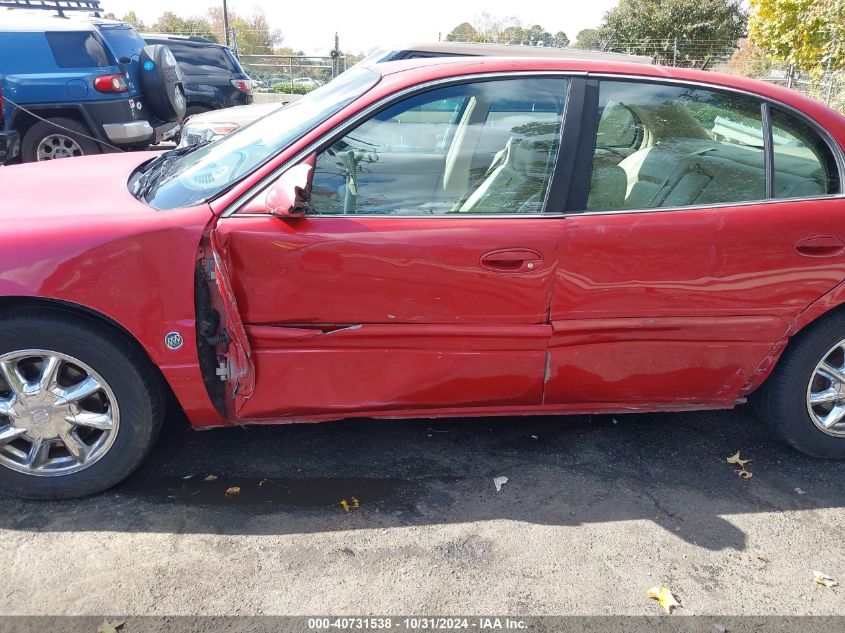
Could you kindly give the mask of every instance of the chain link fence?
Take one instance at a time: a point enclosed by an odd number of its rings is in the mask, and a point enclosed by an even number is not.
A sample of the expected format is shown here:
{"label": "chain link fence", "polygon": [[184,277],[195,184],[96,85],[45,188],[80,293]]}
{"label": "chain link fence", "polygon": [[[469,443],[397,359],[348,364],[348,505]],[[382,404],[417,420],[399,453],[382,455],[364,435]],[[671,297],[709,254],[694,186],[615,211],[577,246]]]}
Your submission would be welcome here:
{"label": "chain link fence", "polygon": [[825,60],[820,60],[815,73],[801,72],[791,66],[774,62],[746,40],[673,40],[660,40],[612,41],[605,44],[605,50],[650,55],[655,58],[655,62],[663,65],[696,68],[750,77],[796,90],[845,114],[845,72],[830,69]]}

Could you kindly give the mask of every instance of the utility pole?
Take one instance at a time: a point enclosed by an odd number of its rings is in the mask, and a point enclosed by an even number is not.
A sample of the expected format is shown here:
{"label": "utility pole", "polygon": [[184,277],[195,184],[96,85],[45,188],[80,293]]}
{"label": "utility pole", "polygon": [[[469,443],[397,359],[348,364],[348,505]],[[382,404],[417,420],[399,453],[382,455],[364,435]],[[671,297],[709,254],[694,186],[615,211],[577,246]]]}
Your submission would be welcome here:
{"label": "utility pole", "polygon": [[227,0],[223,0],[223,19],[225,43],[228,47],[230,44],[230,40],[229,25],[227,5]]}
{"label": "utility pole", "polygon": [[672,65],[673,67],[677,66],[678,50],[678,39],[679,38],[675,37],[673,43],[673,56]]}

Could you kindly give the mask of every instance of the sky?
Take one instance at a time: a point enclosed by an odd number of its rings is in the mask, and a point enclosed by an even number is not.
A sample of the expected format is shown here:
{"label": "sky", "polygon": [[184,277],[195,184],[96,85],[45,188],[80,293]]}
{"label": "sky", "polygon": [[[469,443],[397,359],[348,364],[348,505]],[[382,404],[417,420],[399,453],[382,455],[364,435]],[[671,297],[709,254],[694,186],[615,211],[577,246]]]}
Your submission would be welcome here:
{"label": "sky", "polygon": [[[341,50],[351,53],[367,52],[375,48],[422,41],[437,41],[439,33],[443,37],[457,25],[465,21],[472,22],[474,17],[485,11],[497,17],[516,17],[526,26],[539,24],[552,33],[562,30],[573,40],[579,30],[598,26],[605,12],[616,5],[618,0],[556,0],[515,2],[511,0],[423,0],[419,3],[401,3],[394,0],[321,0],[317,2],[285,1],[228,0],[229,9],[247,15],[257,8],[263,9],[272,28],[280,28],[284,36],[282,45],[311,54],[325,53],[332,48],[334,33],[339,33]],[[119,17],[132,10],[147,24],[151,24],[163,11],[170,10],[182,16],[202,15],[219,3],[206,0],[101,0],[103,9]]]}

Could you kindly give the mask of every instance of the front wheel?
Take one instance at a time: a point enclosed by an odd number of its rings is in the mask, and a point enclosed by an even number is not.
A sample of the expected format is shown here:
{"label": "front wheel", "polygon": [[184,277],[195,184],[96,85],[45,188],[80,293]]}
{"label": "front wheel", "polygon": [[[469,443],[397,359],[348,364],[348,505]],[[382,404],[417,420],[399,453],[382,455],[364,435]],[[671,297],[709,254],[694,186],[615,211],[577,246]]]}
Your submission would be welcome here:
{"label": "front wheel", "polygon": [[43,499],[73,498],[100,492],[120,482],[139,465],[153,444],[160,428],[163,406],[161,390],[148,360],[132,345],[119,335],[87,318],[61,312],[34,308],[15,310],[0,317],[0,492],[14,496]]}
{"label": "front wheel", "polygon": [[786,442],[803,453],[822,458],[845,458],[845,314],[837,312],[824,316],[796,336],[790,343],[769,378],[752,398],[756,411],[775,431]]}

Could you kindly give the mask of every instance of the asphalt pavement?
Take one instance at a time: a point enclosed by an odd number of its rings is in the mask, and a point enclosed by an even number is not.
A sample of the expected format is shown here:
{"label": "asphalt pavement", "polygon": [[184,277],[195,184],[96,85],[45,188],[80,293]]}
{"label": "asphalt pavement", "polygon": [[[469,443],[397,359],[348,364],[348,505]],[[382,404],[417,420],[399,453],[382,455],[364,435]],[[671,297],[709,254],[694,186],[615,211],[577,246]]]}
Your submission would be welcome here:
{"label": "asphalt pavement", "polygon": [[[660,614],[660,606],[645,595],[650,586],[667,586],[682,602],[681,615],[844,615],[843,592],[813,583],[814,570],[845,582],[845,463],[807,458],[780,444],[746,409],[725,412],[397,421],[347,421],[320,424],[190,431],[182,415],[172,413],[154,452],[138,472],[118,488],[92,498],[62,502],[38,502],[1,498],[0,529],[0,613],[7,615],[105,614],[143,615],[426,614]],[[725,459],[739,450],[753,476],[742,479]],[[498,493],[493,478],[508,477]]]}

